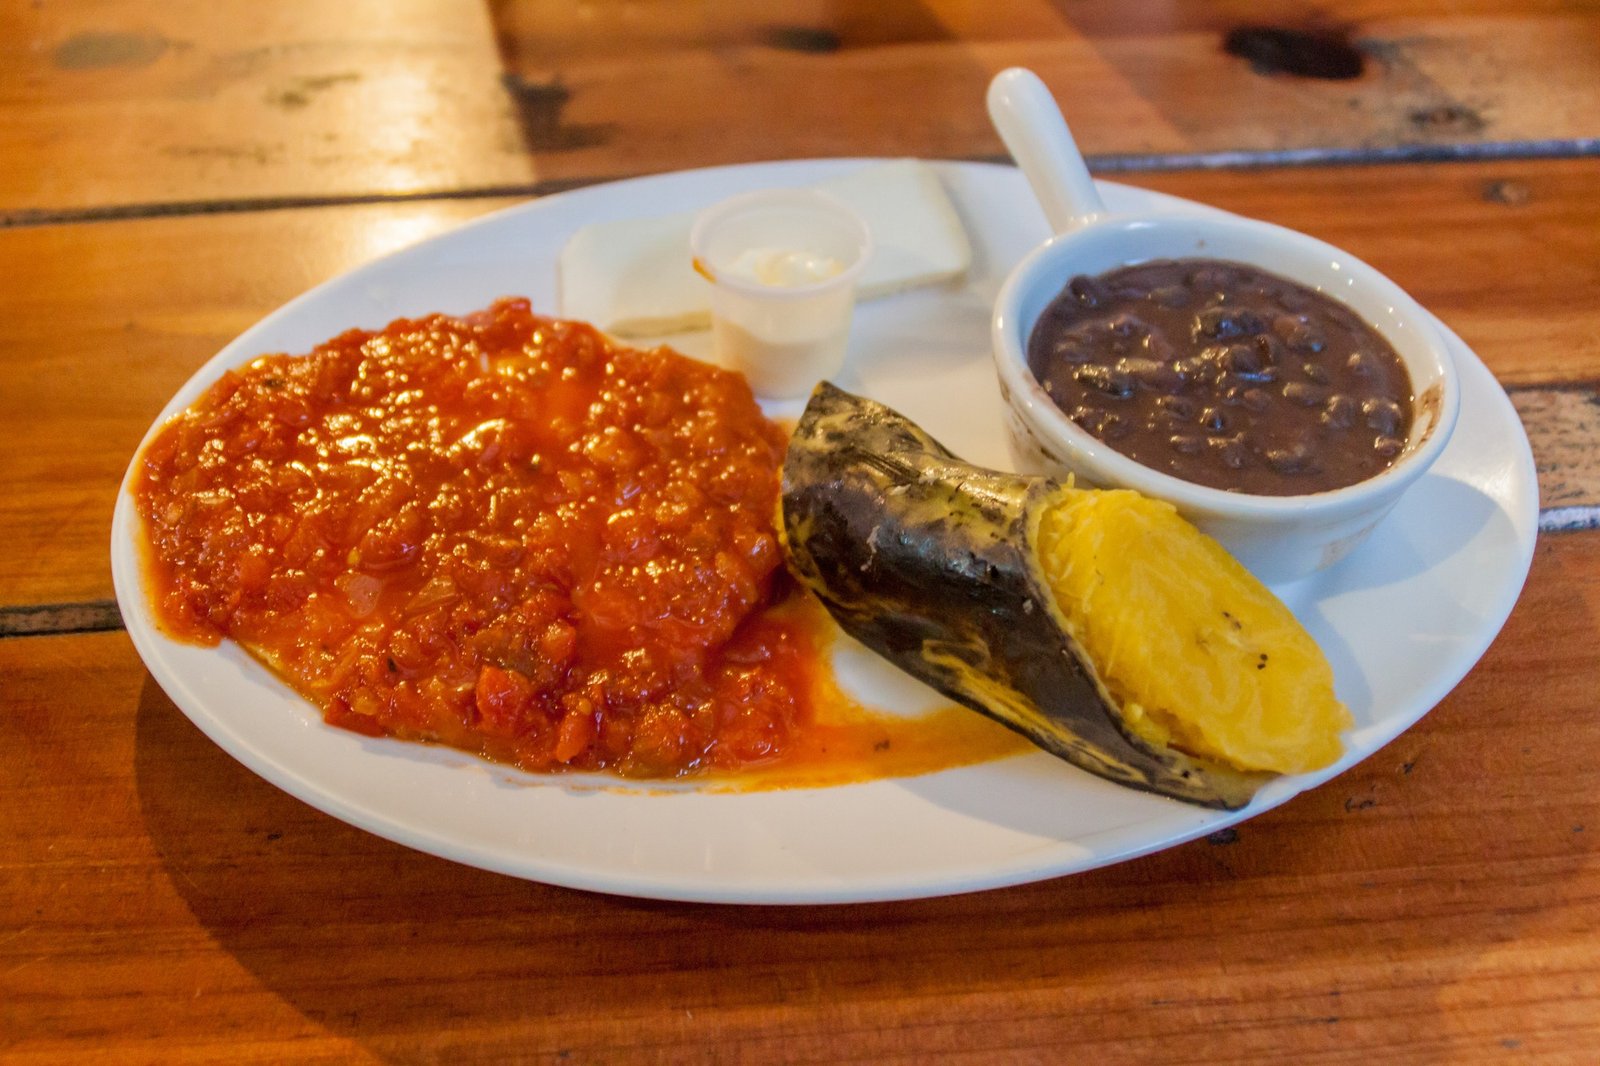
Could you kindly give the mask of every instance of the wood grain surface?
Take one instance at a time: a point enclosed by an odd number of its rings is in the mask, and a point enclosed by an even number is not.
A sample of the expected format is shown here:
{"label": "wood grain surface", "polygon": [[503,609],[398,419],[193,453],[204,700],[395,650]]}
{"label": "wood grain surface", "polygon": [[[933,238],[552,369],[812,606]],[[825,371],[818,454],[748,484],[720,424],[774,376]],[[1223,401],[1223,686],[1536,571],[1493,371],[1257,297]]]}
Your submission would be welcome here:
{"label": "wood grain surface", "polygon": [[1033,66],[1062,97],[1086,151],[1135,168],[1228,161],[1238,154],[1314,158],[1600,151],[1600,58],[1594,51],[1600,13],[1591,2],[1364,2],[1326,11],[1286,0],[1115,4],[1037,0],[903,0],[865,5],[789,0],[752,10],[735,0],[569,3],[565,0],[366,0],[262,4],[107,0],[89,5],[11,5],[0,11],[0,221],[255,201],[320,203],[332,198],[540,189],[570,182],[758,159],[897,153],[941,158],[994,156],[1001,151],[982,108],[983,90],[992,74],[1013,63]]}
{"label": "wood grain surface", "polygon": [[[1600,30],[1600,10],[1586,4],[1369,3],[1318,9],[1294,2],[1105,4],[1020,0],[975,4],[946,0],[903,0],[867,5],[798,0],[763,5],[758,16],[735,2],[569,5],[560,0],[498,0],[495,20],[541,175],[548,178],[661,170],[759,158],[874,155],[890,142],[905,154],[938,157],[990,156],[1002,151],[981,104],[988,80],[1007,65],[1029,65],[1057,92],[1087,154],[1103,156],[1209,156],[1239,153],[1421,152],[1496,144],[1594,140],[1600,91],[1593,41]],[[715,122],[684,123],[689,114],[715,114]]]}
{"label": "wood grain surface", "polygon": [[522,142],[517,114],[503,87],[486,8],[477,0],[285,0],[264,4],[202,0],[103,0],[77,4],[7,4],[0,8],[0,219],[11,213],[135,205],[447,190],[531,181],[536,169]]}
{"label": "wood grain surface", "polygon": [[[27,446],[0,452],[0,585],[0,605],[34,605],[104,600],[111,596],[106,537],[117,484],[145,430],[178,387],[225,342],[304,289],[376,256],[513,200],[448,200],[0,229],[0,273],[14,280],[0,291],[0,417]],[[1513,387],[1600,379],[1600,306],[1570,294],[1600,291],[1600,168],[1583,159],[1435,165],[1184,172],[1130,177],[1138,184],[1299,228],[1354,251],[1391,275],[1462,335],[1503,383]],[[1588,449],[1559,444],[1535,418],[1530,426],[1547,480],[1563,479],[1568,505],[1600,504],[1600,476],[1582,460]]]}
{"label": "wood grain surface", "polygon": [[[1591,0],[1359,0],[1315,7],[1284,0],[891,0],[865,5],[826,0],[381,0],[35,2],[0,9],[0,507],[0,987],[0,1063],[344,1062],[715,1063],[1591,1063],[1600,1055],[1600,471],[1600,6]],[[1457,330],[1508,389],[1533,441],[1544,512],[1532,573],[1509,623],[1477,668],[1416,727],[1338,779],[1232,831],[1115,867],[1014,889],[896,905],[732,909],[607,898],[492,875],[400,848],[310,809],[235,764],[177,711],[137,659],[112,599],[106,544],[116,488],[137,441],[170,395],[224,343],[299,292],[376,256],[524,198],[610,178],[728,162],[829,155],[998,158],[981,100],[989,76],[1009,64],[1032,65],[1055,90],[1100,174],[1311,231],[1374,262]]]}
{"label": "wood grain surface", "polygon": [[1574,767],[1600,763],[1600,721],[1592,713],[1600,615],[1600,533],[1574,533],[1541,543],[1525,598],[1480,666],[1418,727],[1338,779],[1232,831],[1120,866],[1019,888],[916,903],[782,909],[673,905],[595,896],[480,872],[397,847],[317,813],[254,777],[204,738],[148,678],[122,633],[0,640],[0,671],[8,712],[0,721],[0,836],[0,1058],[13,1063],[226,1061],[777,1062],[1356,1062],[1376,1054],[1408,1062],[1576,1061],[1573,1050],[1600,1047],[1600,991],[1594,931],[1600,924],[1600,795]]}

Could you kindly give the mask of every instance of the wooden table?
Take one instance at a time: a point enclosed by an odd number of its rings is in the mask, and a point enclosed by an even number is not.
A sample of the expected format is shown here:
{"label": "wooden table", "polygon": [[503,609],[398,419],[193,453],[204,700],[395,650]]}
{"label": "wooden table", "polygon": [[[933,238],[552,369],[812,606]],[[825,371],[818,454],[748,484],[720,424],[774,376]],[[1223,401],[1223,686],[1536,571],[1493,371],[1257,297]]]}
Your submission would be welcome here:
{"label": "wooden table", "polygon": [[[9,5],[0,18],[0,416],[0,836],[0,1061],[881,1062],[1600,1061],[1600,427],[1600,5],[1558,0],[1355,0],[1315,23],[1294,3],[891,0],[885,3],[496,0],[287,0],[271,3]],[[719,163],[833,154],[998,158],[980,100],[988,77],[1014,62],[1033,66],[1057,90],[1100,173],[1304,229],[1352,250],[1392,275],[1462,335],[1511,393],[1533,440],[1546,510],[1522,601],[1482,663],[1421,724],[1344,776],[1230,832],[1093,873],[1000,891],[902,904],[749,909],[639,902],[526,883],[414,853],[325,817],[259,780],[206,740],[151,681],[121,629],[108,578],[107,527],[119,477],[143,430],[176,387],[225,341],[298,292],[383,252],[517,200],[608,178]]]}

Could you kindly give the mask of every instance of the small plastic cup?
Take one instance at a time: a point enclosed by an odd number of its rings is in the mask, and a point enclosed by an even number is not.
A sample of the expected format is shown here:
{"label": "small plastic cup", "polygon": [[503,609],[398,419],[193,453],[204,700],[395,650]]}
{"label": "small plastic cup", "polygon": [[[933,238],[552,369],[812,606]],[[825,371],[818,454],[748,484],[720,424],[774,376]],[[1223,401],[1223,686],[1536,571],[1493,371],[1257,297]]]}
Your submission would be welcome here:
{"label": "small plastic cup", "polygon": [[871,235],[861,217],[833,198],[813,190],[777,190],[742,194],[701,212],[690,233],[690,248],[696,270],[711,282],[713,349],[719,363],[742,372],[757,395],[783,399],[807,394],[818,381],[838,373],[845,359],[854,304],[854,285],[872,251]]}

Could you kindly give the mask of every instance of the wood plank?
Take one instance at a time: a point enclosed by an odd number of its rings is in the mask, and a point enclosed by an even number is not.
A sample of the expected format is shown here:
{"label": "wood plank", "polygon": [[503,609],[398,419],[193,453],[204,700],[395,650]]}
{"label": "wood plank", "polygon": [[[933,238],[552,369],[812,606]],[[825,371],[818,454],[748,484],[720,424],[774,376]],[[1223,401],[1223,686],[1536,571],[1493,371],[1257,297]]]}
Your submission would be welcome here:
{"label": "wood plank", "polygon": [[[993,156],[1001,150],[983,112],[983,89],[994,72],[1015,62],[1034,66],[1064,99],[1086,150],[1107,157],[1244,152],[1362,152],[1520,143],[1567,151],[1599,149],[1600,62],[1589,45],[1600,26],[1593,4],[1527,0],[1515,5],[1409,0],[1341,6],[1336,26],[1289,1],[1099,5],[1007,0],[981,6],[944,0],[858,5],[802,0],[760,6],[683,0],[573,5],[561,0],[500,0],[489,9],[474,0],[229,5],[102,0],[92,5],[13,5],[0,12],[0,218],[117,208],[529,187],[754,159],[831,155]],[[1224,47],[1229,32],[1259,26],[1314,33],[1308,54],[1354,54],[1364,73],[1348,81],[1270,73],[1275,37],[1230,54]]]}
{"label": "wood plank", "polygon": [[[506,63],[518,86],[541,176],[618,175],[766,158],[895,154],[984,158],[1002,152],[984,111],[984,87],[997,71],[1015,63],[1034,67],[1062,100],[1085,152],[1104,157],[1233,153],[1377,152],[1518,142],[1579,141],[1596,148],[1600,61],[1589,44],[1600,30],[1600,10],[1586,4],[1401,2],[1341,5],[1335,19],[1293,2],[1062,4],[1044,0],[1001,0],[981,6],[949,0],[903,0],[866,6],[807,0],[761,5],[672,0],[649,4],[569,5],[557,0],[500,0],[493,6]],[[1351,77],[1295,76],[1290,69],[1339,74],[1344,62]]]}
{"label": "wood plank", "polygon": [[627,901],[525,883],[410,852],[323,816],[253,777],[193,729],[147,676],[121,633],[0,640],[0,836],[0,1057],[9,1062],[344,1061],[1057,1061],[1063,1048],[1096,1061],[1351,1063],[1378,1054],[1403,1061],[1502,1062],[1513,1052],[1551,1062],[1600,1045],[1600,770],[1600,721],[1591,712],[1600,601],[1600,531],[1544,540],[1519,607],[1479,667],[1417,727],[1344,776],[1228,833],[1108,869],[1016,889],[897,905],[740,909]]}
{"label": "wood plank", "polygon": [[[500,205],[505,201],[440,201],[0,230],[0,273],[13,280],[0,294],[0,417],[24,447],[0,451],[0,603],[18,606],[105,600],[111,595],[105,536],[117,484],[145,428],[187,376],[225,342],[298,292],[378,254]],[[1584,160],[1436,166],[1196,172],[1138,176],[1137,183],[1301,228],[1356,252],[1390,274],[1462,334],[1504,383],[1517,386],[1600,380],[1600,308],[1574,294],[1600,290],[1600,171]],[[1545,477],[1570,477],[1589,504],[1600,503],[1600,482],[1557,459]]]}
{"label": "wood plank", "polygon": [[90,4],[9,4],[0,9],[0,211],[73,209],[90,206],[339,194],[395,193],[529,182],[535,176],[505,91],[486,10],[478,0],[354,0],[333,4],[307,0],[260,4],[176,0],[154,5],[131,0],[103,0]]}

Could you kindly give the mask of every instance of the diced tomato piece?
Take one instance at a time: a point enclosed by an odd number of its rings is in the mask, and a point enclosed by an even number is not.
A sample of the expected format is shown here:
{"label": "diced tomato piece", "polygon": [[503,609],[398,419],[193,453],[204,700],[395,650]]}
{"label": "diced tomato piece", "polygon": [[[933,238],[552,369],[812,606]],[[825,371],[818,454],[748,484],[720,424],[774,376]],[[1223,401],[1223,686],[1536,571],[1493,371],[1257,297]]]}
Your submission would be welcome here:
{"label": "diced tomato piece", "polygon": [[478,715],[478,725],[486,733],[497,737],[514,738],[528,722],[528,716],[533,704],[533,687],[523,675],[486,664],[480,669],[475,690],[475,704]]}

